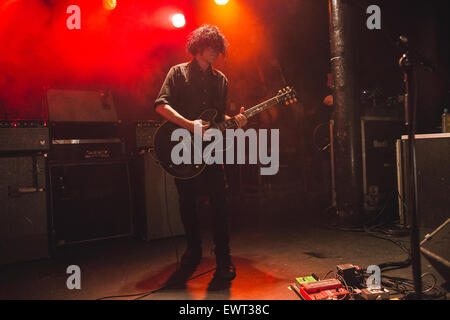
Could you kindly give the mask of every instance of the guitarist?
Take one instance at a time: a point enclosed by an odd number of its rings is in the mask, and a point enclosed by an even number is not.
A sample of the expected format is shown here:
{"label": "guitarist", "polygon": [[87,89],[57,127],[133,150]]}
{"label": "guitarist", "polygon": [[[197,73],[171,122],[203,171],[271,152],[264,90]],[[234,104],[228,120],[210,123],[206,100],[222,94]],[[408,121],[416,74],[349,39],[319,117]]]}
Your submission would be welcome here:
{"label": "guitarist", "polygon": [[[203,132],[209,127],[210,123],[197,118],[204,109],[214,108],[219,112],[215,121],[222,121],[232,118],[225,114],[226,108],[228,88],[228,82],[224,74],[212,67],[214,63],[220,54],[225,55],[228,44],[225,38],[216,26],[204,25],[190,33],[187,45],[187,50],[193,57],[192,61],[173,66],[169,71],[159,93],[154,105],[157,112],[169,121],[192,132],[197,125]],[[217,267],[215,277],[230,281],[236,277],[235,267],[232,263],[230,254],[229,243],[228,217],[225,193],[225,182],[223,170],[221,165],[216,164],[207,166],[200,175],[188,180],[174,179],[179,195],[181,217],[187,237],[187,248],[181,259],[181,268],[193,270],[199,265],[202,256],[201,235],[196,210],[196,201],[201,192],[207,192],[210,198],[213,214],[213,236]],[[238,127],[244,126],[248,121],[242,113],[245,108],[241,108],[240,113],[234,117]]]}

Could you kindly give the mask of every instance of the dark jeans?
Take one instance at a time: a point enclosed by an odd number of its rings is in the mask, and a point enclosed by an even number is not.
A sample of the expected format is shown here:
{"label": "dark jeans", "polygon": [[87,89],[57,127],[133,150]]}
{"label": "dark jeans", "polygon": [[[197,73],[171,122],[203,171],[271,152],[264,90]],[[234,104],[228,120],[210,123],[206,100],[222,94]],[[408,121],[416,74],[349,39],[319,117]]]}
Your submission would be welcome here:
{"label": "dark jeans", "polygon": [[224,173],[221,165],[208,165],[200,175],[192,179],[185,180],[179,179],[174,179],[178,190],[181,216],[187,239],[188,248],[199,248],[201,245],[201,236],[199,223],[196,208],[196,202],[199,196],[204,195],[208,195],[212,206],[213,238],[215,245],[216,256],[224,256],[229,254],[229,241],[228,218],[225,189],[225,184]]}

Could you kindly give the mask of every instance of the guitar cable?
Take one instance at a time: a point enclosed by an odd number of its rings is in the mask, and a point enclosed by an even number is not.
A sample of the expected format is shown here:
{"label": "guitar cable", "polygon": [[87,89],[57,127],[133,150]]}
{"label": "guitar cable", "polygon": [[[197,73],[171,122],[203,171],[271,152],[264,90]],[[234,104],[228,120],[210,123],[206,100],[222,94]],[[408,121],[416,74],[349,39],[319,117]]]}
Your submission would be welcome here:
{"label": "guitar cable", "polygon": [[170,237],[175,244],[176,264],[176,265],[178,269],[180,263],[178,246],[177,242],[174,238],[174,234],[171,223],[170,224],[169,207],[167,189],[166,173],[160,164],[160,161],[153,155],[154,149],[155,148],[149,148],[146,153],[150,155],[159,168],[162,170],[163,178],[163,187],[165,206],[167,224],[169,229]]}
{"label": "guitar cable", "polygon": [[178,245],[176,239],[174,239],[174,234],[170,221],[168,196],[167,193],[167,188],[166,173],[163,169],[163,178],[165,205],[167,222],[171,239],[173,240],[171,241],[175,244],[176,264],[177,269],[178,269],[180,265],[179,256]]}
{"label": "guitar cable", "polygon": [[322,127],[326,125],[329,125],[329,121],[320,123],[314,128],[312,136],[313,143],[317,150],[322,152],[323,151],[324,151],[330,147],[330,143],[327,144],[323,146],[319,146],[317,142],[317,136],[318,130]]}
{"label": "guitar cable", "polygon": [[[179,260],[178,247],[176,239],[174,239],[174,235],[172,227],[170,221],[168,204],[166,174],[163,170],[163,181],[165,198],[166,214],[167,221],[172,240],[175,242],[176,257],[177,261],[176,265],[178,270],[180,264]],[[112,296],[106,296],[95,300],[104,300],[109,299],[118,298],[137,297],[133,300],[139,300],[144,298],[159,291],[163,290],[167,288],[167,284],[164,285],[154,290],[133,294],[120,295]],[[186,281],[189,281],[197,278],[207,274],[217,269],[215,268],[204,272],[191,277]]]}
{"label": "guitar cable", "polygon": [[[163,186],[164,198],[166,210],[166,218],[169,230],[170,236],[175,244],[176,264],[176,269],[178,269],[180,264],[179,257],[178,245],[176,239],[174,239],[174,233],[170,222],[169,211],[168,203],[169,204],[167,192],[167,185],[166,172],[162,169],[163,177]],[[152,294],[162,290],[168,286],[165,284],[157,289],[150,291],[133,294],[118,295],[112,296],[107,296],[95,299],[98,300],[102,300],[118,298],[137,297],[133,300],[139,300],[144,298]],[[153,154],[151,148],[145,153],[150,155],[158,166],[160,167],[159,162]],[[216,269],[212,269],[200,274],[194,276],[187,280],[188,281],[194,279],[210,272],[214,271]]]}
{"label": "guitar cable", "polygon": [[[139,300],[159,291],[166,289],[168,287],[166,284],[154,290],[133,294],[120,295],[112,296],[106,296],[101,298],[95,299],[98,300],[103,300],[117,298],[136,297],[134,300]],[[198,278],[207,274],[217,269],[215,268],[206,271],[197,275],[193,276],[186,281],[189,281]]]}
{"label": "guitar cable", "polygon": [[176,265],[177,269],[179,267],[180,263],[178,245],[176,239],[174,239],[174,234],[171,223],[170,224],[169,206],[167,190],[167,184],[166,173],[160,164],[160,161],[153,155],[154,149],[152,148],[147,152],[158,166],[161,170],[163,175],[163,187],[165,206],[167,224],[169,229],[170,237],[175,245]]}

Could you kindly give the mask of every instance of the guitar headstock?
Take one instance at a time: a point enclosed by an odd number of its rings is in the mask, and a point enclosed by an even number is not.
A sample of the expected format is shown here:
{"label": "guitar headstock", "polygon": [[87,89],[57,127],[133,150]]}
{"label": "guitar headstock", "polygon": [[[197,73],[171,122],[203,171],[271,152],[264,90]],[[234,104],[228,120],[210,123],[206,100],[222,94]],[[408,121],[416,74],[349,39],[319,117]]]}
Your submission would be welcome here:
{"label": "guitar headstock", "polygon": [[297,96],[295,91],[292,87],[288,86],[284,88],[283,88],[278,91],[277,98],[286,105],[288,105],[297,102]]}

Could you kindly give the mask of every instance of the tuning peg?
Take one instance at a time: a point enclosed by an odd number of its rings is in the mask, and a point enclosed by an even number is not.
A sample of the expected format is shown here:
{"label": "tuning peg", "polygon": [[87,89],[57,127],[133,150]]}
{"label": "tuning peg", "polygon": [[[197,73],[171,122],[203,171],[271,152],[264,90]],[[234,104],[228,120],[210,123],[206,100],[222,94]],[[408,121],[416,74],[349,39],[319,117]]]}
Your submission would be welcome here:
{"label": "tuning peg", "polygon": [[280,95],[282,92],[281,88],[278,92]]}

